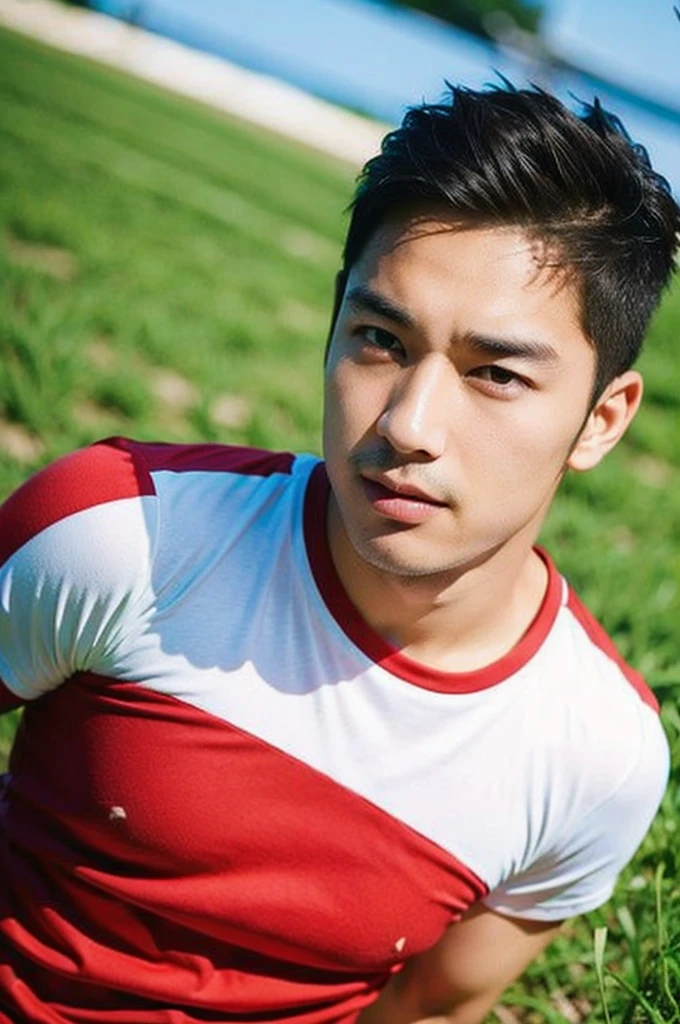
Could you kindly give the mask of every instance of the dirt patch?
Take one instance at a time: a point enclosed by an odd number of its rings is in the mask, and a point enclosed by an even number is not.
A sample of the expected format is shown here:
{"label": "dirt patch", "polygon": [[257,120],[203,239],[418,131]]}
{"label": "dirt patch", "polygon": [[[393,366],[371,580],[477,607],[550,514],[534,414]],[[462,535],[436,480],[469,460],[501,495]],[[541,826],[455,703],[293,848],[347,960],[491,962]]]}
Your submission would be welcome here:
{"label": "dirt patch", "polygon": [[297,258],[313,262],[322,262],[337,261],[339,254],[336,247],[323,237],[301,228],[289,228],[283,232],[280,238],[280,246],[284,251]]}
{"label": "dirt patch", "polygon": [[64,248],[20,239],[12,235],[6,235],[6,242],[7,251],[10,261],[18,265],[31,268],[61,281],[68,282],[74,279],[77,273],[78,265],[75,256],[68,250]]}
{"label": "dirt patch", "polygon": [[672,465],[664,460],[647,454],[634,456],[631,462],[632,470],[638,479],[649,487],[659,489],[665,488],[672,480],[674,473],[674,469]]}
{"label": "dirt patch", "polygon": [[106,370],[112,369],[116,362],[117,356],[108,338],[104,335],[98,335],[92,339],[86,350],[86,354],[90,362],[99,369]]}
{"label": "dirt patch", "polygon": [[9,454],[11,458],[20,463],[27,464],[35,462],[44,452],[44,445],[40,439],[18,424],[9,423],[4,421],[0,421],[0,449]]}
{"label": "dirt patch", "polygon": [[163,370],[152,374],[150,381],[150,388],[155,397],[166,406],[177,412],[183,412],[195,405],[199,397],[198,389],[188,380],[176,372],[169,370]]}
{"label": "dirt patch", "polygon": [[327,320],[326,316],[320,314],[318,310],[293,299],[289,299],[283,303],[277,312],[277,319],[282,325],[297,331],[310,333],[319,329],[320,324]]}
{"label": "dirt patch", "polygon": [[580,999],[577,1005],[558,990],[554,990],[550,994],[551,1001],[569,1024],[577,1024],[588,1019],[592,1007],[587,1001]]}
{"label": "dirt patch", "polygon": [[500,1005],[495,1007],[494,1008],[494,1013],[501,1024],[521,1024],[521,1020],[510,1008]]}
{"label": "dirt patch", "polygon": [[245,426],[251,417],[251,408],[249,403],[244,397],[226,393],[217,397],[210,406],[210,414],[212,421],[217,425],[227,428],[237,428]]}
{"label": "dirt patch", "polygon": [[635,536],[628,526],[624,524],[617,524],[609,533],[610,540],[614,548],[621,553],[626,554],[633,551],[636,545],[636,541]]}

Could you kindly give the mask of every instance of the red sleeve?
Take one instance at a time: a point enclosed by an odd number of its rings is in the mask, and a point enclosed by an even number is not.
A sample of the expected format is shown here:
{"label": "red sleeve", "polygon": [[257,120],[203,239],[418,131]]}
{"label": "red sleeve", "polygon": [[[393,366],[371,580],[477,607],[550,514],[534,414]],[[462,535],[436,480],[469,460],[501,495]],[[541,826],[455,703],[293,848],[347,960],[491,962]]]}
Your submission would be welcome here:
{"label": "red sleeve", "polygon": [[150,474],[123,439],[112,438],[62,457],[30,478],[10,496],[0,508],[0,567],[20,547],[47,527],[84,509],[118,499],[155,493]]}
{"label": "red sleeve", "polygon": [[[0,714],[25,703],[12,691],[9,666],[17,664],[17,652],[25,651],[35,640],[30,630],[31,600],[45,602],[44,592],[25,578],[21,580],[13,565],[19,552],[50,527],[80,512],[121,499],[154,494],[153,482],[148,469],[133,444],[118,438],[112,438],[64,456],[32,476],[0,506]],[[24,602],[19,606],[9,598],[21,585],[26,592]],[[59,562],[55,560],[54,572],[60,573]],[[68,572],[69,565],[62,565],[63,572]],[[3,679],[3,661],[7,670]],[[14,611],[15,606],[20,608],[20,614]]]}

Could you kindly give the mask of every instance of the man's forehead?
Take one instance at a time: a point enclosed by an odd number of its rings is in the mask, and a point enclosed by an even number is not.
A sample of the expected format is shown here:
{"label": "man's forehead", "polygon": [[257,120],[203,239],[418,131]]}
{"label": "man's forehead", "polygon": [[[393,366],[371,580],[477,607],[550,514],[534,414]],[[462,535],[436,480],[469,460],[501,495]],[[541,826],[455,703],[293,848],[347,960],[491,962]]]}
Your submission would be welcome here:
{"label": "man's forehead", "polygon": [[423,206],[402,208],[385,216],[370,235],[359,257],[348,271],[347,279],[349,283],[365,280],[374,274],[385,257],[401,255],[400,251],[423,239],[445,238],[454,236],[463,240],[470,238],[472,244],[481,239],[487,239],[495,249],[498,242],[496,256],[500,259],[519,256],[525,261],[530,283],[548,284],[555,296],[565,287],[572,290],[580,311],[582,307],[582,279],[576,268],[565,263],[558,241],[545,235],[535,228],[515,223],[497,223],[470,217],[463,217],[456,211],[448,210],[440,205],[432,204]]}
{"label": "man's forehead", "polygon": [[565,257],[564,248],[549,227],[538,224],[528,224],[513,220],[507,221],[469,215],[435,201],[425,201],[400,206],[387,210],[376,224],[368,236],[361,253],[355,262],[360,263],[367,256],[372,258],[419,238],[438,235],[456,234],[461,235],[474,232],[485,232],[500,236],[504,235],[522,239],[538,270],[549,269],[551,273],[561,275],[572,282],[580,278],[577,268],[571,265]]}

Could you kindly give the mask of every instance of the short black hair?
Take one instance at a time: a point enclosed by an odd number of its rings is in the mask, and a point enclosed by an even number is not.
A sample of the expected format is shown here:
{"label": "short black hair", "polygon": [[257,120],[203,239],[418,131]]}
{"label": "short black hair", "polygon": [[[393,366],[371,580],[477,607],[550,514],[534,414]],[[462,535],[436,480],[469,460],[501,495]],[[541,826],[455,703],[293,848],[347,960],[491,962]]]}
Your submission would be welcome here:
{"label": "short black hair", "polygon": [[597,99],[577,116],[552,95],[537,87],[518,89],[506,82],[480,91],[451,86],[447,102],[415,106],[407,112],[400,127],[386,135],[379,154],[367,162],[359,178],[343,255],[344,278],[361,254],[369,238],[385,219],[413,207],[435,204],[478,226],[515,226],[547,244],[551,265],[556,252],[558,265],[575,273],[581,301],[583,331],[596,350],[597,364],[594,398],[609,381],[630,367],[638,355],[648,323],[672,274],[680,229],[680,210],[665,179],[654,171],[644,148],[632,142],[618,118],[603,109]]}

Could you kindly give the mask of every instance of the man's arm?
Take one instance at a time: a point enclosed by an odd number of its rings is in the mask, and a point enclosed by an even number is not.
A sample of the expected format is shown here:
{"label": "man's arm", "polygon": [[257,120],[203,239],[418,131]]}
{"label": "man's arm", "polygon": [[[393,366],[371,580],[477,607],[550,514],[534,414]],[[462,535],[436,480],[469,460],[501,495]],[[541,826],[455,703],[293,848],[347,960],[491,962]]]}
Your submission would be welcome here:
{"label": "man's arm", "polygon": [[549,943],[558,932],[561,922],[544,922],[515,919],[500,915],[479,904],[471,909],[460,922],[452,926],[435,946],[407,963],[403,970],[390,981],[376,1002],[360,1014],[357,1024],[480,1024],[506,988]]}

